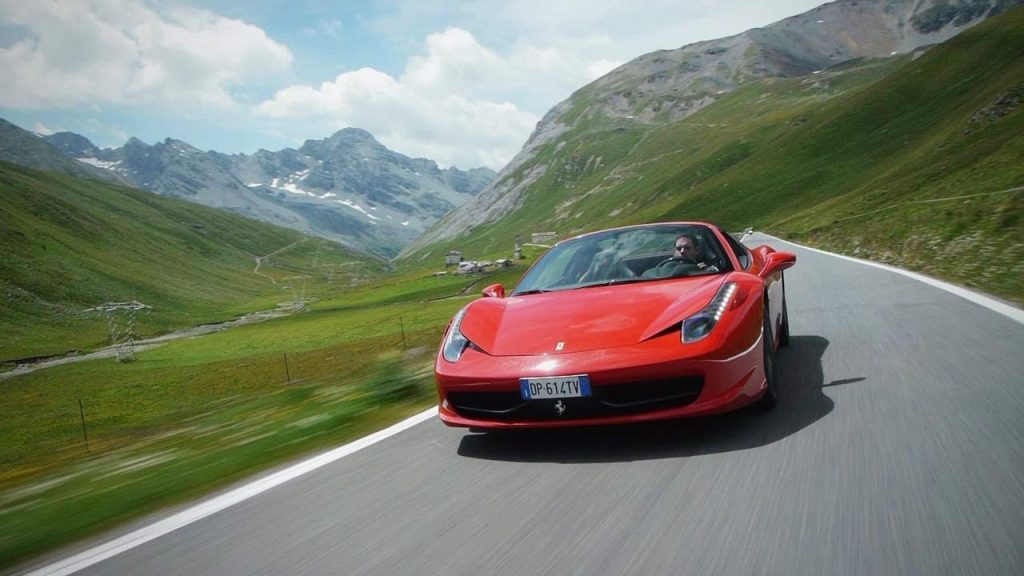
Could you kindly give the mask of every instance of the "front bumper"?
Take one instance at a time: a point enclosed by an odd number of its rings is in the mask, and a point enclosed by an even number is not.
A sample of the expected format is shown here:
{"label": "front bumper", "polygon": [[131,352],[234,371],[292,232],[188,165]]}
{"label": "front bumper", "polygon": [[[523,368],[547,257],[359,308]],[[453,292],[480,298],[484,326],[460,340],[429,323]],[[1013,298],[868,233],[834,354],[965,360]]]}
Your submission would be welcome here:
{"label": "front bumper", "polygon": [[[670,345],[655,341],[629,348],[544,356],[466,358],[454,365],[439,360],[436,374],[440,404],[439,416],[446,425],[487,429],[569,427],[619,424],[689,417],[729,412],[750,404],[762,396],[766,390],[761,339],[759,333],[754,342],[733,356],[722,358],[705,347],[702,354],[680,358],[678,339]],[[519,377],[588,374],[591,383],[592,397],[554,400],[520,400]]]}

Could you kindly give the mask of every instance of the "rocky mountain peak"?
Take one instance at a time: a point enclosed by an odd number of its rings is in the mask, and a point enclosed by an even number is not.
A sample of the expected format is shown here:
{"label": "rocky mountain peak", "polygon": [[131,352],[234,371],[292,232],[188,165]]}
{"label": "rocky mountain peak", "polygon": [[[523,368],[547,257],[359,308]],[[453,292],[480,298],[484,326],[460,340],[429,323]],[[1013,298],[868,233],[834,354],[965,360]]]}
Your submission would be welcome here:
{"label": "rocky mountain peak", "polygon": [[88,138],[75,133],[63,131],[52,134],[44,137],[46,141],[66,155],[73,158],[95,157],[98,149]]}
{"label": "rocky mountain peak", "polygon": [[167,138],[151,146],[134,136],[118,149],[97,149],[86,137],[67,132],[40,138],[0,119],[0,158],[24,165],[127,182],[156,193],[178,197],[329,238],[356,249],[390,257],[441,216],[470,199],[492,180],[494,172],[485,168],[465,172],[452,168],[442,172],[432,160],[410,158],[386,148],[365,130],[349,127],[321,140],[307,140],[299,150],[288,148],[278,151],[260,150],[253,154],[222,154],[214,151],[204,152],[181,140]]}
{"label": "rocky mountain peak", "polygon": [[316,157],[331,156],[340,154],[345,155],[357,153],[361,151],[378,151],[387,150],[369,132],[356,128],[346,128],[336,132],[327,138],[318,140],[309,139],[304,142],[299,151]]}
{"label": "rocky mountain peak", "polygon": [[149,148],[149,145],[141,140],[133,136],[125,143],[122,149],[144,149]]}
{"label": "rocky mountain peak", "polygon": [[373,135],[367,131],[359,128],[351,127],[346,127],[336,132],[326,140],[333,141],[344,141],[363,142],[376,144],[377,142]]}

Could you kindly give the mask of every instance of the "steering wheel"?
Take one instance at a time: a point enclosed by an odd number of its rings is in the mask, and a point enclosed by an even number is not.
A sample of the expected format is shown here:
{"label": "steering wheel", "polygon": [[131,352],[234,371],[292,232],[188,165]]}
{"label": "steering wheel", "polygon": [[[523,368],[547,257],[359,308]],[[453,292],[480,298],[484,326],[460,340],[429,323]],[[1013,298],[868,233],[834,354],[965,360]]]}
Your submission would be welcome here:
{"label": "steering wheel", "polygon": [[656,266],[652,269],[656,271],[661,269],[667,265],[671,263],[680,263],[683,261],[673,258],[669,258],[662,261],[656,265]]}
{"label": "steering wheel", "polygon": [[[654,267],[648,270],[649,277],[664,278],[688,275],[693,272],[700,270],[698,266],[688,261],[680,259],[669,258],[660,262]],[[670,263],[677,266],[673,269],[669,268]]]}

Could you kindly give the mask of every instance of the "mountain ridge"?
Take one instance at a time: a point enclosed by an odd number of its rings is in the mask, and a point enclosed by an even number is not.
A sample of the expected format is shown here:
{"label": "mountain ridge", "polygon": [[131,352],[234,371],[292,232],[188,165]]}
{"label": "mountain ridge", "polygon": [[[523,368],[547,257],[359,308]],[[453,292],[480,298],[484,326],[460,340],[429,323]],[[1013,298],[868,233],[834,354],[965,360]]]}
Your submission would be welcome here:
{"label": "mountain ridge", "polygon": [[455,167],[440,169],[433,160],[407,157],[382,146],[369,132],[356,128],[343,128],[325,139],[308,139],[297,149],[287,148],[277,151],[260,150],[250,155],[203,151],[183,141],[169,137],[152,145],[134,137],[118,148],[99,148],[86,137],[69,131],[38,136],[5,121],[0,124],[0,158],[29,167],[131,185],[166,196],[177,197],[336,241],[357,250],[381,257],[393,257],[402,246],[448,211],[475,196],[496,174],[486,167],[463,171]]}
{"label": "mountain ridge", "polygon": [[[398,249],[446,212],[473,197],[494,174],[486,168],[463,172],[457,168],[439,169],[433,160],[410,158],[385,148],[368,131],[347,127],[324,139],[308,139],[297,149],[287,148],[277,151],[261,150],[254,154],[224,154],[214,151],[204,152],[180,140],[168,138],[152,146],[134,138],[118,149],[100,150],[93,147],[96,160],[141,187],[165,195],[188,198],[206,205],[230,210],[254,218],[325,237],[379,256],[392,257]],[[449,181],[460,183],[460,189],[451,188]]]}
{"label": "mountain ridge", "polygon": [[[69,158],[58,148],[54,146],[41,135],[35,134],[5,120],[0,117],[0,159],[31,168],[96,179],[109,182],[125,183],[124,179],[100,167],[81,163]],[[67,146],[62,138],[59,144]]]}
{"label": "mountain ridge", "polygon": [[679,121],[699,112],[725,95],[757,78],[802,76],[862,57],[885,57],[913,52],[948,39],[993,15],[1023,3],[1019,0],[890,0],[884,1],[838,0],[760,28],[755,28],[737,35],[644,54],[583,87],[548,111],[520,152],[475,199],[453,210],[401,251],[399,259],[423,253],[430,245],[443,244],[470,233],[480,225],[494,222],[521,209],[533,185],[568,155],[566,134],[596,133],[605,130],[634,130],[642,132]]}

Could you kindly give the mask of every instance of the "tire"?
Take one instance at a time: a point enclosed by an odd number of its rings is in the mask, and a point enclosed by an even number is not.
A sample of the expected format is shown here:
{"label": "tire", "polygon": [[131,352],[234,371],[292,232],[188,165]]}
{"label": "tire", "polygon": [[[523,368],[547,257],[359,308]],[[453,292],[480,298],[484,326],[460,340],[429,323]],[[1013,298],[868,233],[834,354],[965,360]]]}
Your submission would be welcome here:
{"label": "tire", "polygon": [[785,283],[784,276],[783,274],[782,281],[783,292],[782,301],[783,305],[782,308],[782,320],[780,329],[779,344],[780,348],[788,346],[790,339],[790,330],[788,316],[788,306],[786,302]]}
{"label": "tire", "polygon": [[773,348],[773,338],[767,303],[764,309],[763,329],[762,340],[763,340],[764,368],[767,384],[764,395],[756,402],[756,406],[760,409],[766,411],[774,409],[777,404],[777,386],[775,370],[775,354]]}

